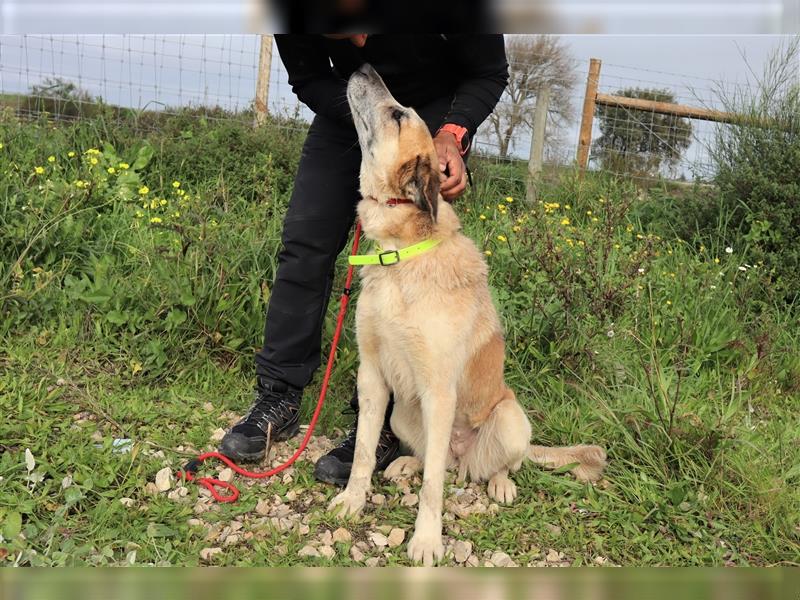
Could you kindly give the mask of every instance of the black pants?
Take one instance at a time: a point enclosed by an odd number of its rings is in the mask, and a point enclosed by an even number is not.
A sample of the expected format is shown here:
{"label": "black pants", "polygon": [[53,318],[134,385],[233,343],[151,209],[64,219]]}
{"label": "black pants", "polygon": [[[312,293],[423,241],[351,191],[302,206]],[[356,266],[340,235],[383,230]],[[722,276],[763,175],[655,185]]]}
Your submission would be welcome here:
{"label": "black pants", "polygon": [[[258,376],[282,381],[298,388],[306,387],[321,362],[321,331],[333,284],[335,260],[347,241],[355,216],[355,207],[360,198],[358,191],[358,179],[361,157],[355,129],[317,115],[311,125],[303,148],[291,200],[284,221],[281,252],[267,312],[263,348],[256,354],[256,371]],[[433,133],[437,130],[453,99],[447,98],[435,101],[417,110]]]}

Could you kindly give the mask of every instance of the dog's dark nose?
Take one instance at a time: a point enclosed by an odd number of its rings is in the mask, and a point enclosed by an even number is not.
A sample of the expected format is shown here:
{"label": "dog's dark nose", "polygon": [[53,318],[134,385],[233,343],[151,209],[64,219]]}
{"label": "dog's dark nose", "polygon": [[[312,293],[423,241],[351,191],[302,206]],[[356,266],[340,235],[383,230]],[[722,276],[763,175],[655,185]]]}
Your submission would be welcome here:
{"label": "dog's dark nose", "polygon": [[368,78],[372,78],[377,75],[375,69],[368,63],[364,63],[358,70],[358,72],[368,77]]}

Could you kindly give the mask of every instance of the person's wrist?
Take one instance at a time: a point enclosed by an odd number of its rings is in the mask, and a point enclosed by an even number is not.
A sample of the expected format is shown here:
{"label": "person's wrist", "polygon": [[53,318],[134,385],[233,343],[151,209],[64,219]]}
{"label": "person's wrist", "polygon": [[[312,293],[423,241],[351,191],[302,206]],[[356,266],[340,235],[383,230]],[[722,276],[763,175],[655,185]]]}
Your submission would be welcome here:
{"label": "person's wrist", "polygon": [[456,125],[452,123],[446,123],[440,127],[435,137],[437,137],[441,134],[449,134],[454,141],[459,154],[463,157],[469,149],[470,141],[467,129],[459,125]]}

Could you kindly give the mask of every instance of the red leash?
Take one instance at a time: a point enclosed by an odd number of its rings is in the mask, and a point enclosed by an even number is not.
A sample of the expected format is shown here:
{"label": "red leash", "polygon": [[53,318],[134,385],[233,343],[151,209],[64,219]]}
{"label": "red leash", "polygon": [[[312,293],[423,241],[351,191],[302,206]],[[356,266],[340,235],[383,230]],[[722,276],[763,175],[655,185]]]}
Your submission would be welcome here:
{"label": "red leash", "polygon": [[[325,399],[334,361],[335,355],[343,324],[350,295],[354,266],[350,265],[348,269],[336,325],[326,369],[317,405],[308,427],[307,431],[300,445],[293,455],[284,463],[266,472],[252,472],[238,466],[229,458],[218,452],[207,452],[190,461],[178,475],[178,479],[183,478],[187,481],[194,481],[207,488],[215,499],[220,502],[233,502],[237,500],[240,492],[232,483],[209,477],[195,478],[194,474],[204,461],[211,458],[216,458],[220,460],[237,473],[247,478],[262,479],[271,477],[283,471],[295,462],[305,449],[312,435]],[[361,224],[357,221],[355,230],[352,255],[356,255],[358,251],[361,228]],[[223,496],[215,488],[223,488],[229,491],[230,495]]]}

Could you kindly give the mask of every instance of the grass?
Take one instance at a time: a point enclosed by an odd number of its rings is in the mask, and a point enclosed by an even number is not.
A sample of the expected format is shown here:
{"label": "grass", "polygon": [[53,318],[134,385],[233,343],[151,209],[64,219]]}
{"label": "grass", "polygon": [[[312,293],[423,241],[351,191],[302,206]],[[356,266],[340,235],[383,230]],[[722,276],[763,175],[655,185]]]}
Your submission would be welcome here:
{"label": "grass", "polygon": [[[297,556],[312,534],[340,525],[321,509],[336,490],[313,482],[311,462],[298,462],[291,480],[244,486],[240,502],[203,512],[201,526],[188,525],[199,491],[192,485],[184,502],[148,493],[147,485],[164,466],[180,467],[195,449],[211,448],[210,434],[249,406],[255,348],[261,343],[263,316],[275,267],[281,223],[303,139],[296,123],[279,120],[253,131],[247,119],[210,118],[199,111],[159,116],[159,128],[144,126],[150,115],[99,115],[69,123],[21,121],[9,110],[0,115],[0,307],[0,407],[13,417],[0,424],[0,562],[21,565],[146,564],[198,565],[210,531],[240,519],[253,538],[225,548],[212,562],[225,565],[353,564],[345,542],[332,560]],[[622,565],[795,565],[800,564],[799,498],[800,430],[796,417],[800,388],[797,308],[771,296],[768,277],[722,229],[712,241],[670,235],[659,191],[642,192],[627,182],[597,174],[581,179],[570,170],[554,175],[533,207],[525,206],[521,181],[508,182],[505,168],[475,161],[476,186],[457,204],[467,233],[487,252],[493,296],[503,319],[508,342],[507,378],[530,414],[536,439],[544,443],[598,442],[609,450],[610,464],[605,481],[594,487],[526,465],[515,477],[520,493],[514,506],[445,522],[448,536],[473,542],[477,553],[502,550],[520,564],[535,563],[553,548],[571,564],[593,564],[600,558]],[[349,319],[319,431],[331,435],[349,423],[341,414],[354,384],[357,354]],[[399,505],[397,487],[375,479],[375,487],[390,499],[348,526],[358,541],[379,524],[412,529],[415,510]],[[310,533],[283,532],[254,517],[257,501],[291,493],[306,513]],[[303,420],[308,421],[318,389],[318,381],[306,391]],[[114,438],[133,439],[131,453],[114,453]],[[407,565],[403,545],[386,562]],[[328,318],[324,335],[330,339],[334,319]],[[658,201],[658,220],[646,221]]]}

